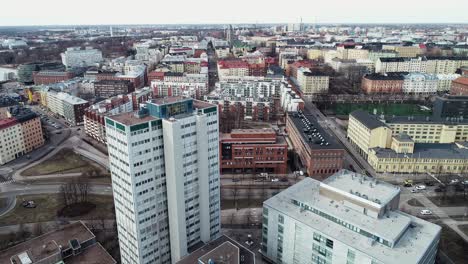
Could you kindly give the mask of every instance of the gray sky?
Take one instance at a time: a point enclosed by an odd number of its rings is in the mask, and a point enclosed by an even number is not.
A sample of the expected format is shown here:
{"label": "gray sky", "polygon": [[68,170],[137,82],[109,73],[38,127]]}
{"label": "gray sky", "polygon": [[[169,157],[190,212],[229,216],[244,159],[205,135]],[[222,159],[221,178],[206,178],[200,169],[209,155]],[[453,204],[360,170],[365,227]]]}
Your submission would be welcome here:
{"label": "gray sky", "polygon": [[1,0],[0,26],[15,25],[100,24],[159,24],[192,23],[273,23],[299,22],[301,16],[305,23],[313,23],[316,17],[317,23],[420,23],[468,23],[468,0],[446,0],[442,1],[422,0],[391,0],[387,1],[365,0],[289,0],[285,1],[269,0],[177,0],[173,1],[163,0],[132,0],[128,1],[114,0]]}

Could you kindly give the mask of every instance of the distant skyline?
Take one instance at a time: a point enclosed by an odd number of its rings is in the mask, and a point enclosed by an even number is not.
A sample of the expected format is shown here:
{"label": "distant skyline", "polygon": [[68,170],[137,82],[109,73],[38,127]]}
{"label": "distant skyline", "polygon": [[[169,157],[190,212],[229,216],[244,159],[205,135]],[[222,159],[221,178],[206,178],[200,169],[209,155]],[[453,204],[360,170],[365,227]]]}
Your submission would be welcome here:
{"label": "distant skyline", "polygon": [[369,0],[351,1],[335,0],[317,1],[313,0],[269,1],[261,0],[257,1],[247,0],[225,1],[208,0],[188,1],[184,2],[136,0],[123,3],[116,1],[83,0],[77,1],[59,0],[24,1],[8,0],[2,4],[2,14],[0,18],[0,26],[47,25],[85,25],[108,24],[217,24],[240,23],[286,23],[299,22],[301,17],[304,23],[431,23],[468,23],[468,1],[452,0],[442,1],[436,4],[426,0],[395,0],[385,3]]}

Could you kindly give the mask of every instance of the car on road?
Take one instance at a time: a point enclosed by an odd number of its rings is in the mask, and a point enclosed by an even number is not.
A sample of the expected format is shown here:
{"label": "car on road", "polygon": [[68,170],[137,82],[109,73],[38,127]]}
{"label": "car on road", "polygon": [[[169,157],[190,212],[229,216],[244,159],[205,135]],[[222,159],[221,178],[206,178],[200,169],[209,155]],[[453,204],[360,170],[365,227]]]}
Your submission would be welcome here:
{"label": "car on road", "polygon": [[423,215],[432,215],[432,211],[427,209],[424,209],[420,211],[420,214]]}
{"label": "car on road", "polygon": [[433,190],[436,192],[444,192],[445,191],[445,187],[440,186],[438,187],[437,187]]}
{"label": "car on road", "polygon": [[426,186],[424,185],[417,185],[415,188],[418,190],[425,190],[426,188]]}
{"label": "car on road", "polygon": [[466,180],[461,183],[464,185],[468,185],[468,180]]}
{"label": "car on road", "polygon": [[276,178],[273,179],[271,179],[271,182],[278,182],[280,180]]}
{"label": "car on road", "polygon": [[455,184],[459,183],[459,179],[452,179],[449,184],[451,185],[455,185]]}
{"label": "car on road", "polygon": [[427,181],[423,183],[427,186],[434,186],[434,182],[428,181]]}
{"label": "car on road", "polygon": [[62,131],[57,131],[56,134],[62,134]]}
{"label": "car on road", "polygon": [[412,188],[411,193],[417,193],[420,191],[417,189],[413,189]]}
{"label": "car on road", "polygon": [[412,180],[408,180],[408,179],[404,181],[404,187],[412,187],[413,185],[413,181]]}
{"label": "car on road", "polygon": [[279,180],[282,182],[288,182],[288,178],[284,177]]}

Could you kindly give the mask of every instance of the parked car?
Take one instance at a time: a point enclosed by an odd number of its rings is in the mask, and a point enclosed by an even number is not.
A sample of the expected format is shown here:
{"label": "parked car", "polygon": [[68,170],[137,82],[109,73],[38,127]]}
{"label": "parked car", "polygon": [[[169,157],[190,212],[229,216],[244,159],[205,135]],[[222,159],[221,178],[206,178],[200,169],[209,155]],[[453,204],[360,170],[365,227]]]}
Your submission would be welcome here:
{"label": "parked car", "polygon": [[461,183],[464,185],[468,185],[468,180],[466,180]]}
{"label": "parked car", "polygon": [[455,191],[462,192],[465,190],[465,186],[461,185],[462,184],[459,184],[455,185]]}
{"label": "parked car", "polygon": [[455,184],[459,183],[459,179],[452,179],[449,184],[451,185],[455,185]]}
{"label": "parked car", "polygon": [[25,208],[36,208],[37,206],[33,200],[28,200],[30,201],[24,201],[22,202],[22,206]]}
{"label": "parked car", "polygon": [[408,180],[408,179],[404,181],[404,187],[412,187],[413,185],[413,180]]}
{"label": "parked car", "polygon": [[282,182],[288,182],[288,178],[284,177],[279,180]]}
{"label": "parked car", "polygon": [[415,188],[418,190],[425,190],[426,188],[426,186],[424,185],[417,185]]}
{"label": "parked car", "polygon": [[420,214],[423,215],[432,215],[432,211],[427,209],[424,209],[420,211]]}
{"label": "parked car", "polygon": [[427,186],[434,186],[434,182],[428,181],[426,181],[425,184]]}
{"label": "parked car", "polygon": [[278,178],[275,178],[271,179],[271,182],[277,182],[280,180]]}
{"label": "parked car", "polygon": [[233,178],[232,181],[233,182],[238,182],[241,180],[237,178]]}
{"label": "parked car", "polygon": [[416,189],[412,189],[411,192],[412,193],[417,193],[420,191]]}

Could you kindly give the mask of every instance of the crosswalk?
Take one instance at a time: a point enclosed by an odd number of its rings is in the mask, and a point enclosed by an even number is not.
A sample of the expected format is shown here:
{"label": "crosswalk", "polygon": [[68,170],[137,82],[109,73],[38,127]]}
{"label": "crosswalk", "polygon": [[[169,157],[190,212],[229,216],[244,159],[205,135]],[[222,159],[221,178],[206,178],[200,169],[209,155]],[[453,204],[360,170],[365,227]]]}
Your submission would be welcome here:
{"label": "crosswalk", "polygon": [[6,185],[16,183],[16,181],[12,179],[10,180],[4,180],[0,182],[0,185]]}

